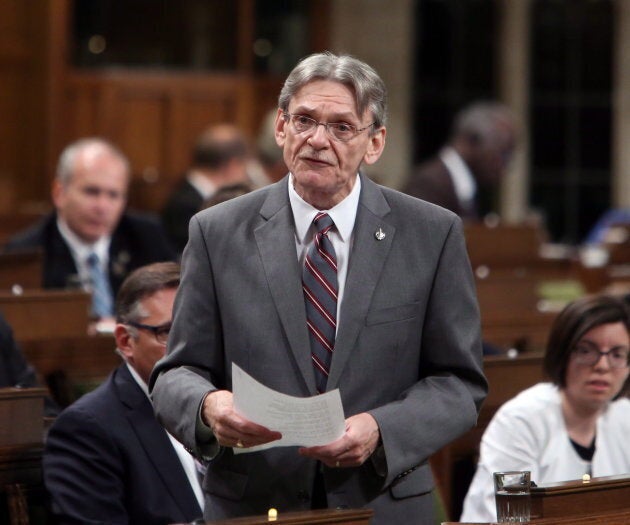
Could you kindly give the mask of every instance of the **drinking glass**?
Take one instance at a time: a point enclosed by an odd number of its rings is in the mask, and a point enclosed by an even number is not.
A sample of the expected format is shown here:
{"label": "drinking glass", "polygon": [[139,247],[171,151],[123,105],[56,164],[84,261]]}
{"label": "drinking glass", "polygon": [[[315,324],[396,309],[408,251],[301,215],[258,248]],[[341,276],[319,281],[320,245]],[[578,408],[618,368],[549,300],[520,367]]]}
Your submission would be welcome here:
{"label": "drinking glass", "polygon": [[497,516],[497,521],[504,523],[530,523],[531,504],[530,485],[530,471],[507,471],[493,473]]}

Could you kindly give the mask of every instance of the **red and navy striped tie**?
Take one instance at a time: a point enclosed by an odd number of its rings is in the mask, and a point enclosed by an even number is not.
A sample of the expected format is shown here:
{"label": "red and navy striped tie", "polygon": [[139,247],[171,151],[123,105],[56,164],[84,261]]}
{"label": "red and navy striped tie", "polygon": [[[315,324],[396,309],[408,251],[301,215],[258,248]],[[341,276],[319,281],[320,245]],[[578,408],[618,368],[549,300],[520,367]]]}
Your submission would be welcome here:
{"label": "red and navy striped tie", "polygon": [[327,235],[334,223],[328,214],[319,211],[313,222],[317,231],[306,255],[303,272],[303,290],[305,298],[306,314],[311,346],[311,357],[314,365],[317,389],[321,393],[325,392],[334,346],[336,330],[337,296],[338,292],[337,265],[335,252],[331,242]]}

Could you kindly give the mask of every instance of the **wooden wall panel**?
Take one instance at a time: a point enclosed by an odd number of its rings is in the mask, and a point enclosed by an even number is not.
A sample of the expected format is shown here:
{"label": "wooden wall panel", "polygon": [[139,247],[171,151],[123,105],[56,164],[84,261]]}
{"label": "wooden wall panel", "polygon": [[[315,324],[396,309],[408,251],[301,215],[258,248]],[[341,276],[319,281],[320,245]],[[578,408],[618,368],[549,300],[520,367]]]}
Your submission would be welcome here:
{"label": "wooden wall panel", "polygon": [[65,95],[63,102],[64,112],[63,118],[64,126],[60,128],[62,139],[60,141],[60,150],[67,144],[81,137],[97,135],[102,135],[103,131],[98,127],[99,117],[98,109],[99,105],[99,90],[96,84],[79,86],[71,85],[66,88],[64,93]]}
{"label": "wooden wall panel", "polygon": [[67,118],[60,118],[59,123],[66,143],[82,136],[101,135],[113,141],[129,156],[132,165],[133,177],[130,195],[130,205],[153,212],[160,210],[168,195],[189,165],[191,149],[198,135],[209,125],[224,122],[237,124],[250,139],[257,133],[261,118],[269,108],[274,106],[280,84],[279,80],[259,82],[242,75],[206,75],[166,72],[128,72],[73,73],[68,77],[63,104]]}
{"label": "wooden wall panel", "polygon": [[[49,188],[59,153],[71,141],[83,136],[102,135],[130,150],[132,161],[144,175],[133,183],[144,197],[138,201],[141,207],[158,210],[163,198],[188,165],[190,148],[199,132],[212,123],[228,120],[238,125],[252,138],[256,136],[264,113],[275,106],[282,79],[271,76],[260,76],[253,71],[251,50],[254,37],[254,1],[238,0],[240,24],[235,36],[240,55],[238,70],[232,73],[205,73],[169,70],[150,71],[141,69],[77,70],[70,63],[73,0],[48,0],[44,1],[0,0],[0,206],[3,211],[41,212],[50,208]],[[327,48],[329,6],[327,1],[312,2],[313,15],[310,20],[313,50]],[[140,148],[136,136],[155,124],[154,113],[146,113],[146,99],[154,96],[159,98],[159,118],[162,135],[150,136],[148,146]],[[130,122],[124,112],[130,108],[138,122]],[[154,165],[159,176],[157,182],[151,171],[142,171]]]}
{"label": "wooden wall panel", "polygon": [[19,209],[19,201],[30,198],[38,186],[37,182],[41,165],[34,161],[43,147],[44,132],[40,123],[46,120],[43,109],[44,91],[40,56],[45,33],[39,31],[38,23],[45,10],[45,3],[33,3],[16,0],[3,0],[0,5],[0,205],[4,211],[14,211]]}

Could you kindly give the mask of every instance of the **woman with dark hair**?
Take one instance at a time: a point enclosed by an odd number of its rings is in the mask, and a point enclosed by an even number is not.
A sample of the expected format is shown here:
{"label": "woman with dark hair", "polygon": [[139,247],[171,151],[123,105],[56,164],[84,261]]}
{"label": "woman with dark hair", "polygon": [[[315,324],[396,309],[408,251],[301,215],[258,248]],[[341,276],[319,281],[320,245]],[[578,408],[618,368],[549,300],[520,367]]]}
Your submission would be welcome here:
{"label": "woman with dark hair", "polygon": [[538,384],[525,390],[503,405],[496,413],[482,437],[479,463],[464,503],[461,521],[486,522],[496,520],[492,472],[510,470],[530,470],[533,482],[542,483],[579,479],[585,474],[600,476],[630,473],[630,449],[627,440],[630,430],[630,400],[622,395],[628,382],[630,342],[630,313],[624,299],[600,295],[581,298],[567,305],[554,321],[548,341],[544,362],[544,369],[551,382]]}

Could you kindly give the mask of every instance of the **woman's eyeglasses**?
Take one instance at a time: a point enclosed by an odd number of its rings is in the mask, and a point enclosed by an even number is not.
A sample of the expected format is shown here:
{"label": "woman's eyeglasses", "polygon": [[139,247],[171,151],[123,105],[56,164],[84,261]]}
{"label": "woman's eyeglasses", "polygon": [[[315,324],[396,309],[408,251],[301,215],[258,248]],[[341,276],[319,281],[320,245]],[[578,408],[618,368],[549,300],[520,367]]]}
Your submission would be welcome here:
{"label": "woman's eyeglasses", "polygon": [[601,356],[606,356],[611,368],[624,368],[629,366],[629,356],[630,350],[625,347],[615,347],[606,352],[601,351],[598,347],[584,342],[577,344],[573,351],[574,359],[576,363],[587,365],[595,365],[601,358]]}

